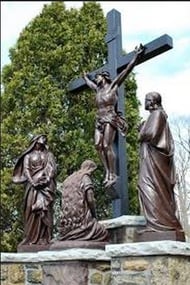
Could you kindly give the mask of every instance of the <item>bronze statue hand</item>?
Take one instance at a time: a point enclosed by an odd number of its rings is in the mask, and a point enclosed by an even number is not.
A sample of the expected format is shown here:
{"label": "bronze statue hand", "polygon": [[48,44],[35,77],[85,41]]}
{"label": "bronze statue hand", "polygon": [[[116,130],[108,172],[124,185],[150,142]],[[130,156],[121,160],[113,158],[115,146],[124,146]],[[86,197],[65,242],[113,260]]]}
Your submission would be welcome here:
{"label": "bronze statue hand", "polygon": [[145,121],[143,121],[138,125],[137,130],[140,131],[141,130],[145,123]]}
{"label": "bronze statue hand", "polygon": [[135,50],[135,52],[138,56],[141,55],[142,55],[143,51],[144,53],[145,48],[141,43],[138,48],[138,46],[136,46],[134,52]]}
{"label": "bronze statue hand", "polygon": [[83,71],[83,77],[87,77],[88,75],[89,74],[85,71]]}

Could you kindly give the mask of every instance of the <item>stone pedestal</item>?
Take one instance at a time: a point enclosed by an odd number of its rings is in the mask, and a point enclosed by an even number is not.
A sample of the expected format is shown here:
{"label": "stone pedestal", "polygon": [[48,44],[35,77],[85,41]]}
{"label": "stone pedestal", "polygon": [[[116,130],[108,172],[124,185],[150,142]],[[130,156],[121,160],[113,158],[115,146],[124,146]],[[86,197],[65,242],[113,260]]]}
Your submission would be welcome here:
{"label": "stone pedestal", "polygon": [[112,277],[110,285],[127,285],[131,284],[138,285],[186,285],[190,284],[190,243],[175,241],[171,241],[163,240],[165,241],[142,242],[130,243],[126,244],[110,245],[106,246],[106,254],[111,257],[111,265],[112,271],[111,273]]}
{"label": "stone pedestal", "polygon": [[124,216],[117,217],[117,218],[100,221],[100,223],[103,223],[107,230],[108,230],[110,238],[109,243],[115,244],[122,243],[134,242],[136,239],[136,235],[137,231],[141,231],[145,229],[146,223],[144,216],[138,216],[122,215]]}
{"label": "stone pedestal", "polygon": [[[18,283],[21,285],[31,285],[35,284],[48,285],[114,285],[127,285],[131,284],[138,285],[186,285],[190,284],[190,277],[189,273],[190,267],[190,243],[184,242],[163,240],[165,241],[161,241],[118,244],[107,245],[105,250],[91,249],[82,249],[78,248],[59,251],[43,251],[36,253],[1,253],[1,271],[4,266],[12,266],[8,271],[9,275],[6,280],[5,269],[3,275],[2,285],[15,285],[19,282],[15,277],[12,265],[19,264],[28,270],[22,276],[26,277],[25,283]],[[41,268],[41,281],[36,282],[36,275],[40,276],[39,269],[39,265]],[[14,283],[10,277],[13,277],[18,282]],[[33,270],[38,270],[37,275]]]}
{"label": "stone pedestal", "polygon": [[[111,280],[110,257],[106,256],[105,250],[97,249],[93,249],[75,248],[73,249],[62,250],[54,251],[43,251],[31,253],[32,252],[24,253],[2,253],[1,261],[4,265],[17,264],[22,264],[26,269],[26,265],[30,264],[41,265],[42,272],[42,276],[41,283],[37,284],[46,285],[92,285],[96,284],[103,285],[111,285]],[[35,283],[31,283],[28,278],[23,285],[32,285]],[[27,274],[25,274],[26,278],[27,278]],[[4,283],[7,285],[8,283]]]}
{"label": "stone pedestal", "polygon": [[[21,264],[24,268],[23,270],[26,281],[20,285],[34,285],[34,276],[42,276],[41,281],[37,284],[46,285],[121,285],[128,284],[141,285],[185,285],[190,284],[190,243],[178,241],[173,241],[170,239],[179,238],[175,232],[153,233],[144,231],[145,227],[145,220],[143,216],[121,216],[121,217],[99,222],[104,224],[110,234],[110,239],[109,244],[80,241],[69,241],[54,243],[54,245],[49,245],[48,251],[9,253],[1,253],[1,261],[5,267],[14,264]],[[8,284],[13,285],[8,278],[6,279],[4,270],[4,279],[6,283],[1,283],[7,285]],[[150,238],[159,239],[159,241],[149,241]],[[13,276],[10,268],[8,276]],[[39,272],[39,266],[41,269],[41,275]],[[140,238],[142,242],[137,242]],[[141,239],[145,238],[145,243]],[[38,270],[37,274],[34,270]]]}

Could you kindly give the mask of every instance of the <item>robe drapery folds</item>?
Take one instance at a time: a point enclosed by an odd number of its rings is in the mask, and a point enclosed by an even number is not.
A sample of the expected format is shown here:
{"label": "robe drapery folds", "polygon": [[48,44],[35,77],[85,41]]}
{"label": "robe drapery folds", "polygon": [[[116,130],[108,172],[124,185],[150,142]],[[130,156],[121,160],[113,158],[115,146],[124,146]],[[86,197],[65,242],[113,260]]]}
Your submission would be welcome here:
{"label": "robe drapery folds", "polygon": [[174,143],[167,120],[167,116],[163,109],[160,108],[151,112],[147,120],[141,128],[139,137],[141,145],[140,146],[140,164],[138,184],[139,197],[143,213],[147,221],[147,227],[151,229],[160,231],[171,230],[181,230],[181,226],[176,216],[176,204],[174,195],[175,177],[174,152]]}
{"label": "robe drapery folds", "polygon": [[67,240],[93,241],[100,242],[107,241],[108,237],[107,230],[97,220],[93,215],[94,211],[95,205],[93,205],[93,210],[88,201],[88,197],[89,193],[93,198],[93,193],[94,187],[91,178],[86,169],[80,169],[79,171],[75,172],[65,180],[63,184],[62,195],[62,208],[60,221],[59,226],[59,235],[58,240],[62,241]]}

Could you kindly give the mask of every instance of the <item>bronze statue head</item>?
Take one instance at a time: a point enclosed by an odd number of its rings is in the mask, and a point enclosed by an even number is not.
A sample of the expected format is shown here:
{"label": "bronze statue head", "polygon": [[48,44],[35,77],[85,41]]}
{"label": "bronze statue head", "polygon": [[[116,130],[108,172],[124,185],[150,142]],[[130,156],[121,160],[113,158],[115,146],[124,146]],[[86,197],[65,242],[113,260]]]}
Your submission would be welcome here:
{"label": "bronze statue head", "polygon": [[31,149],[35,148],[36,149],[48,149],[47,142],[47,136],[43,134],[39,134],[41,135],[37,135],[32,138],[30,142],[29,147]]}
{"label": "bronze statue head", "polygon": [[90,160],[85,160],[81,165],[81,169],[85,170],[90,173],[94,172],[96,170],[97,166],[94,161]]}
{"label": "bronze statue head", "polygon": [[110,73],[107,71],[101,71],[103,72],[96,73],[95,78],[97,82],[98,76],[104,77],[103,78],[109,83],[113,82],[112,81],[110,77]]}
{"label": "bronze statue head", "polygon": [[150,111],[158,109],[160,107],[162,107],[162,100],[161,96],[158,92],[152,91],[154,92],[150,92],[146,94],[145,99],[145,110],[149,110]]}

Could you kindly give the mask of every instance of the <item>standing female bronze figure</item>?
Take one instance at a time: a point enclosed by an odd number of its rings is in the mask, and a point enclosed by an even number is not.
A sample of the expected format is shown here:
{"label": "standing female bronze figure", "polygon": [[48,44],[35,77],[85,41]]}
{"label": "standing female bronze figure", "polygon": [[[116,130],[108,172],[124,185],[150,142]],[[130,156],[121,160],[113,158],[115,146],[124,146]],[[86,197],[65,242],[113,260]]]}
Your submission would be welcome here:
{"label": "standing female bronze figure", "polygon": [[55,179],[56,171],[56,163],[53,154],[48,149],[46,135],[38,135],[32,139],[28,148],[20,156],[17,161],[13,171],[13,183],[24,183],[25,187],[24,204],[24,238],[20,245],[29,245],[36,244],[41,245],[48,244],[52,237],[53,221],[53,204],[56,185]]}

